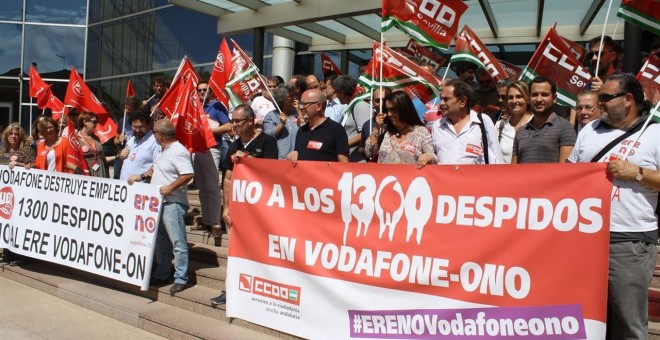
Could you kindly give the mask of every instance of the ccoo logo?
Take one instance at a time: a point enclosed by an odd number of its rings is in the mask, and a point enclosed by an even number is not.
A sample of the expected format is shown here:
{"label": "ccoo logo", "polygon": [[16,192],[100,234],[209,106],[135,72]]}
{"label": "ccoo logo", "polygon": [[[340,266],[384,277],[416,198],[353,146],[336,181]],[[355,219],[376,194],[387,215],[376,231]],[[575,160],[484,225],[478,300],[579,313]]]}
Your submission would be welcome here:
{"label": "ccoo logo", "polygon": [[248,292],[252,292],[252,276],[244,274],[240,274],[239,279],[239,290]]}
{"label": "ccoo logo", "polygon": [[11,187],[5,187],[0,190],[0,217],[6,219],[10,219],[13,211],[14,203],[14,195],[13,191]]}
{"label": "ccoo logo", "polygon": [[224,54],[222,53],[218,53],[214,64],[214,70],[218,72],[225,72]]}

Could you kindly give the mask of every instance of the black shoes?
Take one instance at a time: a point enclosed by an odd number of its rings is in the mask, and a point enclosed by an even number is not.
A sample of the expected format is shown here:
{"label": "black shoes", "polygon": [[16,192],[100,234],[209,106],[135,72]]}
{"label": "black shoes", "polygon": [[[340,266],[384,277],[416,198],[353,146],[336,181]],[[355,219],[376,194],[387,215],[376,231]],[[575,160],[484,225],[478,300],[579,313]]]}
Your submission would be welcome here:
{"label": "black shoes", "polygon": [[226,302],[226,292],[224,291],[222,291],[220,295],[210,300],[212,306],[215,307],[221,304],[225,304]]}
{"label": "black shoes", "polygon": [[186,285],[184,284],[174,283],[170,288],[170,294],[173,295],[182,291],[186,289]]}

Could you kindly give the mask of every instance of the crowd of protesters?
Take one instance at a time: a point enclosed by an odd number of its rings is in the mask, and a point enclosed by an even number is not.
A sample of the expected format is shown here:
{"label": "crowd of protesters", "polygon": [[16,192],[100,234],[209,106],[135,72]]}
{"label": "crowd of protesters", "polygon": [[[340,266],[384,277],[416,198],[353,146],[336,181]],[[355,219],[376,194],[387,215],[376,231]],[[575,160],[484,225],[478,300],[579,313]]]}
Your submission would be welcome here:
{"label": "crowd of protesters", "polygon": [[[174,259],[174,283],[169,292],[176,294],[186,288],[188,261],[184,216],[188,209],[186,189],[193,179],[200,192],[202,216],[191,228],[210,232],[216,237],[232,225],[227,193],[234,164],[244,157],[269,158],[287,160],[295,164],[299,161],[376,162],[386,164],[414,164],[419,169],[436,164],[494,164],[521,163],[608,162],[607,170],[623,198],[612,204],[608,330],[615,338],[634,337],[646,331],[647,292],[655,261],[657,233],[657,217],[654,213],[660,188],[660,124],[651,125],[641,137],[639,145],[626,161],[612,158],[618,151],[607,143],[644,121],[650,109],[636,78],[616,69],[617,54],[609,39],[604,42],[605,48],[597,75],[579,95],[572,116],[556,113],[557,89],[553,81],[540,76],[530,82],[516,81],[495,83],[487,72],[477,71],[478,82],[474,82],[475,68],[461,66],[458,79],[444,79],[440,96],[428,103],[421,113],[413,98],[402,90],[378,89],[372,101],[351,102],[356,96],[357,80],[349,75],[331,76],[321,81],[314,75],[294,75],[288,83],[278,76],[267,77],[268,92],[230,110],[214,98],[205,81],[199,82],[197,89],[217,144],[205,152],[188,153],[175,138],[173,125],[158,114],[158,102],[166,90],[166,84],[160,77],[153,82],[154,96],[145,102],[133,97],[126,98],[126,119],[119,122],[119,135],[113,141],[118,150],[115,155],[107,154],[93,131],[98,118],[91,112],[74,113],[78,138],[90,176],[109,177],[108,164],[114,164],[114,177],[132,183],[142,181],[160,185],[165,204],[157,238],[156,269],[152,276],[152,284],[165,283],[172,279],[170,265]],[[19,125],[13,123],[3,131],[0,164],[80,174],[82,170],[67,159],[68,135],[60,133],[60,124],[49,117],[39,117],[30,139]],[[16,265],[20,260],[5,249],[5,259]],[[227,301],[224,292],[211,302],[216,305]]]}

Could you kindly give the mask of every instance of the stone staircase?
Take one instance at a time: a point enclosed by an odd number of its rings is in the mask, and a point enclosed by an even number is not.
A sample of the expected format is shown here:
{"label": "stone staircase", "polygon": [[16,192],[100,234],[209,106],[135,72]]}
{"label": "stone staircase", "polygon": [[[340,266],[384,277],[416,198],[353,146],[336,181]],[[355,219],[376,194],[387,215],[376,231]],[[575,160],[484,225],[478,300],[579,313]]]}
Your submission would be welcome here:
{"label": "stone staircase", "polygon": [[187,289],[173,296],[169,294],[170,283],[152,287],[147,291],[142,291],[137,287],[84,272],[68,267],[35,260],[26,265],[13,267],[6,264],[0,265],[0,275],[43,291],[79,305],[161,336],[172,339],[293,339],[297,337],[238,319],[227,319],[224,304],[215,308],[211,306],[209,300],[225,289],[225,280],[227,272],[228,248],[229,239],[225,233],[218,243],[208,232],[190,231],[190,224],[200,212],[197,190],[189,190],[190,209],[187,218],[187,234],[189,246],[189,283]]}

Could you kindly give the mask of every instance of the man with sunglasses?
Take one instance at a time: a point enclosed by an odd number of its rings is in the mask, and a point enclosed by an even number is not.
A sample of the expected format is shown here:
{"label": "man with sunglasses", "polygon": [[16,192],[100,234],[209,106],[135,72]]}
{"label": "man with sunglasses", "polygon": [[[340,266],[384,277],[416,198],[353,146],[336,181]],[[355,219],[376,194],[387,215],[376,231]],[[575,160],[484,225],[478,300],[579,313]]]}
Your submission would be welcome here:
{"label": "man with sunglasses", "polygon": [[[589,41],[589,52],[587,55],[587,59],[591,62],[590,73],[595,77],[584,88],[598,91],[603,84],[603,79],[605,79],[616,72],[620,72],[619,67],[618,69],[620,47],[616,44],[610,36],[604,36],[603,38],[602,49],[601,46],[601,36],[597,36]],[[598,63],[599,54],[600,50],[600,63]],[[596,70],[597,63],[598,65],[598,70]]]}
{"label": "man with sunglasses", "polygon": [[324,113],[327,100],[322,91],[314,89],[304,92],[299,105],[301,112],[306,118],[307,123],[300,128],[296,137],[294,150],[286,158],[295,165],[298,160],[331,161],[348,162],[348,156],[349,152],[347,135],[342,125],[326,117]]}
{"label": "man with sunglasses", "polygon": [[[621,73],[610,76],[599,90],[598,100],[602,110],[600,118],[589,123],[581,130],[568,162],[607,162],[607,174],[613,178],[610,227],[607,339],[646,339],[648,335],[648,290],[655,266],[657,234],[657,215],[653,212],[657,207],[660,184],[660,124],[650,124],[646,130],[634,129],[640,124],[644,124],[650,106],[644,100],[643,90],[639,82],[634,76]],[[617,143],[611,143],[629,131],[634,132]]]}

